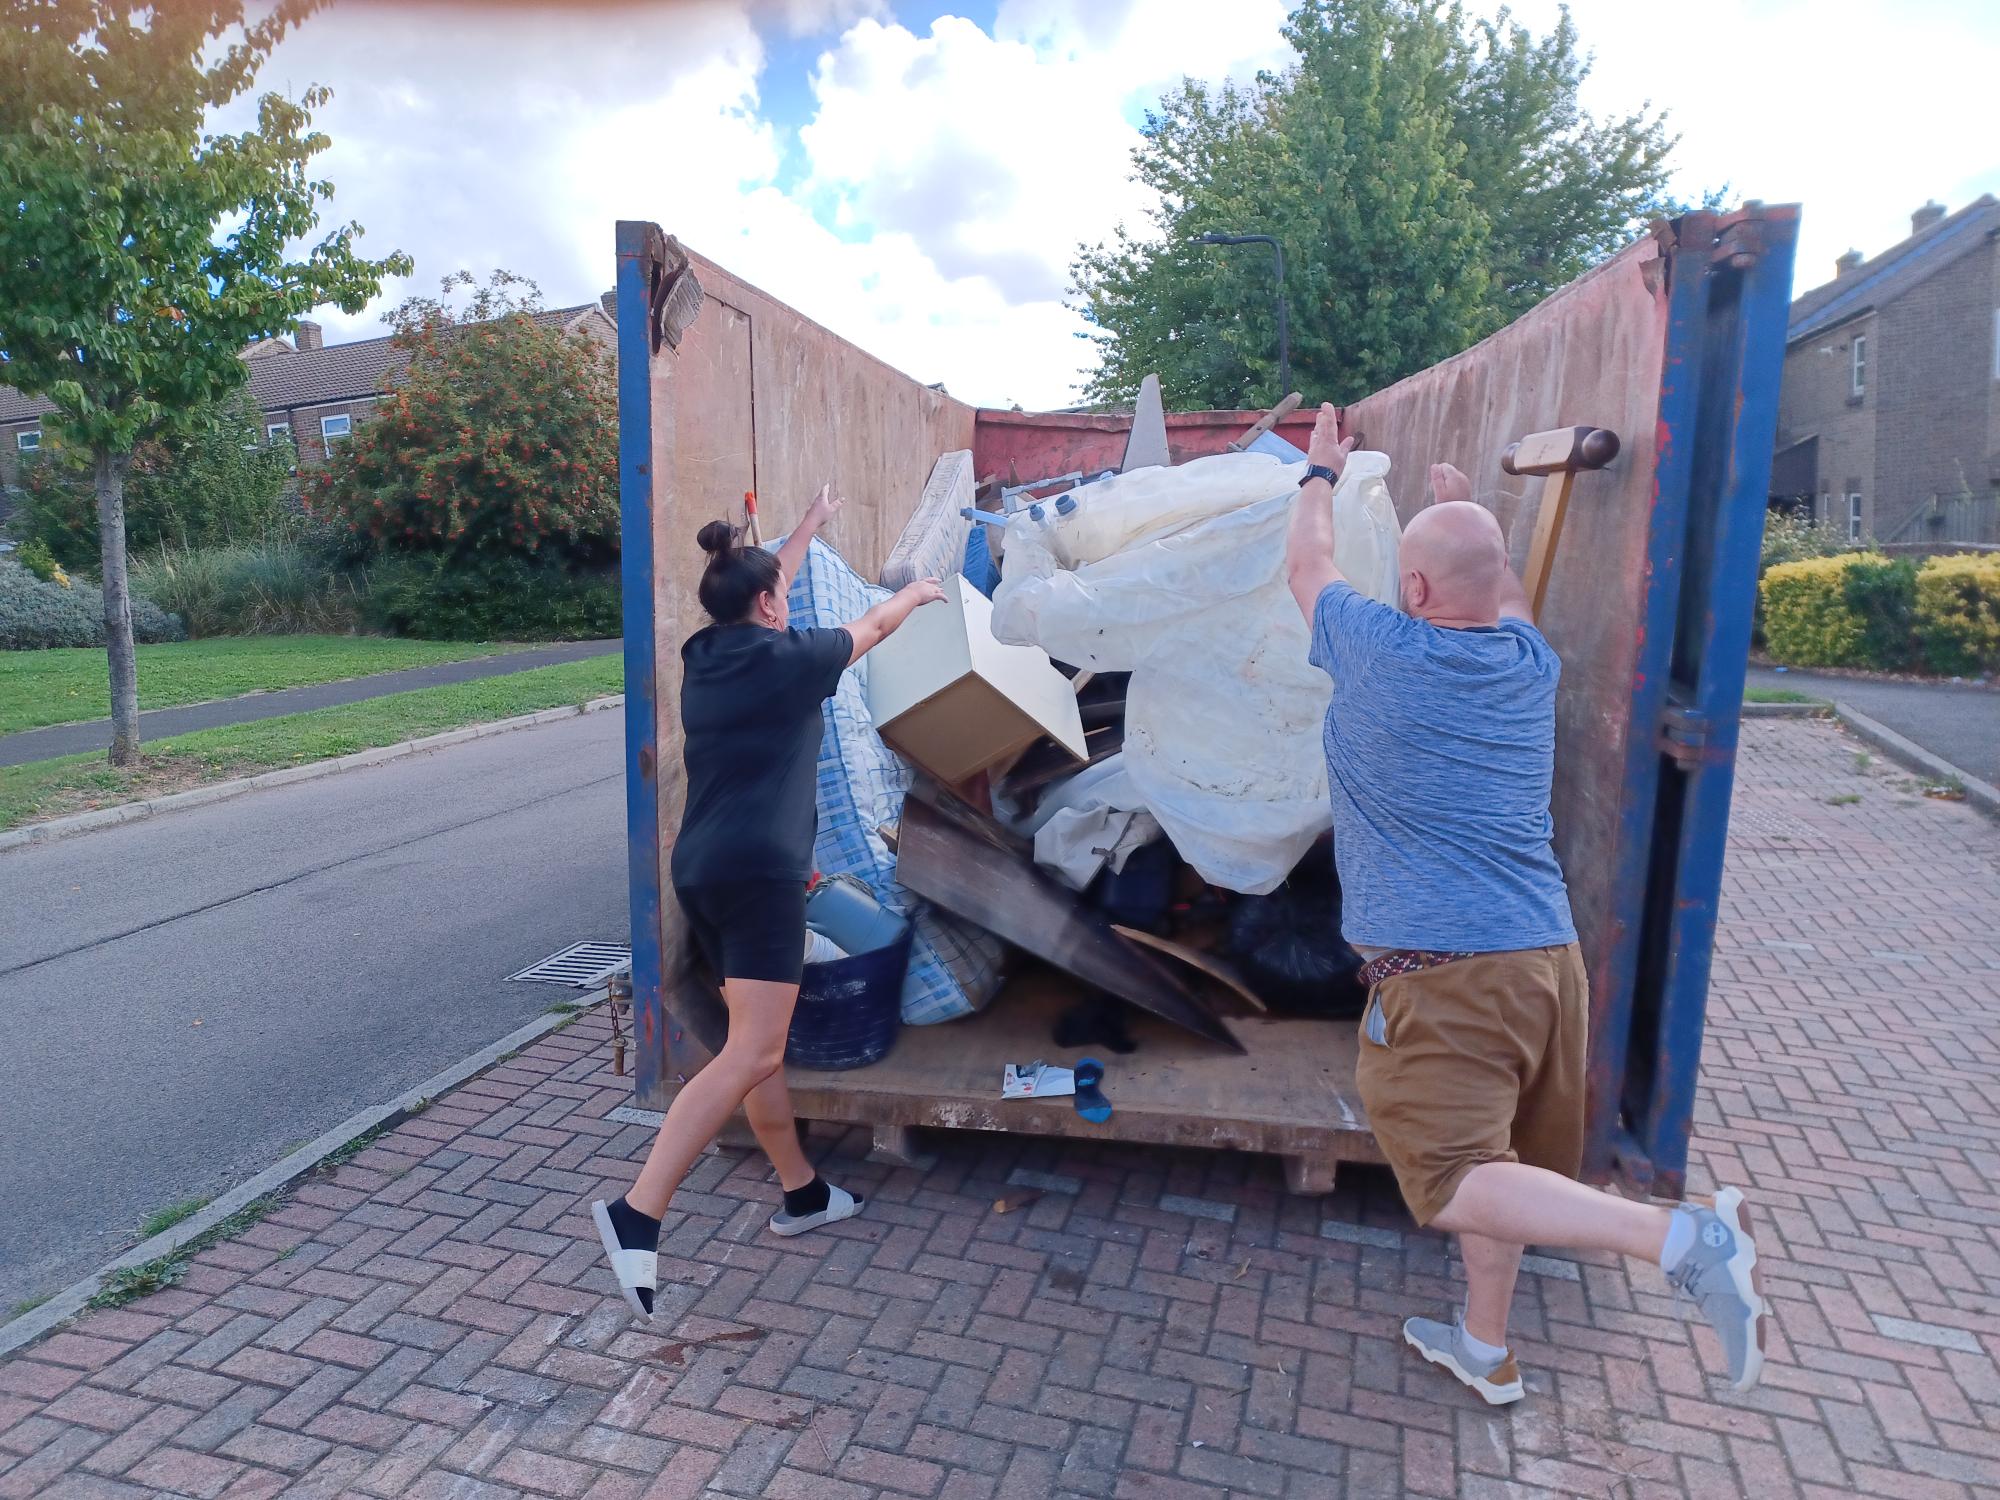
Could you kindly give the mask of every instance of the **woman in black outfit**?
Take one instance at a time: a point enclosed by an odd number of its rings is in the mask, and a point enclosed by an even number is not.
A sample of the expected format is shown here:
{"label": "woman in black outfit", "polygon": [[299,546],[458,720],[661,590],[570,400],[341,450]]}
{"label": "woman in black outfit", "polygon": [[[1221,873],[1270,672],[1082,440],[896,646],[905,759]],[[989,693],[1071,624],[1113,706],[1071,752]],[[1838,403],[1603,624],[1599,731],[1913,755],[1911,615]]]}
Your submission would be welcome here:
{"label": "woman in black outfit", "polygon": [[776,553],[744,544],[738,530],[719,520],[704,527],[697,540],[709,556],[699,588],[699,600],[714,622],[684,644],[681,705],[686,773],[685,811],[671,858],[673,888],[692,935],[723,982],[729,1032],[722,1051],[679,1090],[634,1186],[617,1202],[593,1204],[593,1215],[625,1300],[644,1318],[652,1315],[661,1216],[687,1170],[739,1104],[778,1176],[785,1201],[769,1228],[791,1236],[858,1213],[862,1200],[821,1180],[801,1150],[782,1068],[787,1035],[802,976],[806,935],[805,905],[816,827],[816,765],[822,737],[822,701],[833,694],[843,671],[899,627],[915,608],[943,597],[935,579],[913,583],[845,627],[788,629],[787,592],[812,538],[842,507],[823,487],[800,525]]}

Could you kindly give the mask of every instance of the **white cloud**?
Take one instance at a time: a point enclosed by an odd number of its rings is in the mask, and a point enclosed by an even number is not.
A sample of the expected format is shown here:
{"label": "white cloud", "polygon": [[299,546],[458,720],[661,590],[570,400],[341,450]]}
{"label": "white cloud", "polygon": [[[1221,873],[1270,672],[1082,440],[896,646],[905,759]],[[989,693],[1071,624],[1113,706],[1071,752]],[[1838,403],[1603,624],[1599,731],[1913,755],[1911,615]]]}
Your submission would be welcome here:
{"label": "white cloud", "polygon": [[753,0],[752,9],[755,14],[772,14],[780,20],[792,36],[818,35],[832,28],[841,27],[863,16],[886,16],[889,12],[888,0]]}
{"label": "white cloud", "polygon": [[1113,99],[1093,89],[1083,64],[1041,61],[1025,43],[997,41],[968,21],[946,17],[921,39],[900,26],[862,21],[821,58],[814,81],[818,112],[800,135],[812,169],[806,192],[833,201],[837,224],[910,234],[947,276],[986,275],[1010,300],[1059,300],[1079,231],[1100,233],[1143,212],[1148,199],[1130,180],[1129,154],[1140,139]]}
{"label": "white cloud", "polygon": [[[1832,279],[1834,258],[1852,245],[1871,256],[1911,233],[1908,214],[1930,196],[1955,209],[1981,192],[2000,190],[2000,154],[1991,125],[1992,74],[2000,53],[2000,10],[1984,0],[1929,0],[1922,5],[1873,0],[1761,0],[1738,4],[1727,18],[1709,11],[1675,24],[1626,0],[1569,0],[1582,40],[1597,55],[1584,103],[1598,113],[1627,112],[1648,99],[1670,111],[1680,190],[1688,197],[1728,184],[1728,207],[1747,199],[1804,204],[1795,285],[1799,292]],[[1540,31],[1554,24],[1557,0],[1514,0],[1518,18]]]}
{"label": "white cloud", "polygon": [[[324,314],[332,339],[379,332],[382,309],[451,270],[505,267],[537,278],[552,304],[586,301],[611,284],[613,221],[650,217],[741,275],[896,365],[974,400],[1065,405],[1089,357],[1080,319],[1061,304],[1073,249],[1141,218],[1147,199],[1128,179],[1139,111],[1186,72],[1241,78],[1288,58],[1279,32],[1288,0],[1002,0],[991,33],[947,16],[922,35],[892,21],[885,0],[687,0],[677,4],[482,8],[342,1],[311,19],[275,56],[262,84],[292,91],[317,81],[336,89],[319,122],[336,143],[317,166],[340,187],[331,216],[367,225],[366,252],[411,251],[417,274],[356,319]],[[1873,253],[1907,232],[1907,212],[1928,195],[1956,206],[2000,181],[1983,114],[1997,21],[1977,0],[1919,7],[1874,0],[1745,0],[1732,17],[1672,28],[1618,0],[1571,0],[1584,41],[1599,57],[1585,100],[1602,113],[1653,98],[1672,107],[1683,192],[1730,182],[1732,196],[1806,201],[1800,287],[1820,282],[1848,244]],[[811,117],[795,144],[761,112],[764,92],[802,82],[770,79],[758,29],[830,36],[812,70]],[[1516,11],[1538,30],[1553,24],[1556,0],[1517,0]]]}

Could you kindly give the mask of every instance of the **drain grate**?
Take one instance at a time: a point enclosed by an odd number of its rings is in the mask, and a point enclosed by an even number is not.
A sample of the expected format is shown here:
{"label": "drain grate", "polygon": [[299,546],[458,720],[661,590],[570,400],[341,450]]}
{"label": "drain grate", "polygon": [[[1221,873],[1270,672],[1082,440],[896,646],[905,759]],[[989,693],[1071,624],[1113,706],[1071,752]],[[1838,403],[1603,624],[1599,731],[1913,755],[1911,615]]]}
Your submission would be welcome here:
{"label": "drain grate", "polygon": [[631,955],[629,945],[595,942],[578,942],[511,976],[508,981],[548,982],[581,988],[596,986],[613,974],[630,967]]}

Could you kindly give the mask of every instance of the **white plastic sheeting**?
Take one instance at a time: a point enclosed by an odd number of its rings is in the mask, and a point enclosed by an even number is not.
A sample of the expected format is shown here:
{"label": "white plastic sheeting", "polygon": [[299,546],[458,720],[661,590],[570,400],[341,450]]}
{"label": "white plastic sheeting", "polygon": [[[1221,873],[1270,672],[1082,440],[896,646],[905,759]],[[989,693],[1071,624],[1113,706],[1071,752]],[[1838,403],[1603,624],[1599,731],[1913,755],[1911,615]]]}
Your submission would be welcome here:
{"label": "white plastic sheeting", "polygon": [[993,799],[995,816],[1013,832],[1032,840],[1035,862],[1072,888],[1083,891],[1106,866],[1121,872],[1131,854],[1160,837],[1162,831],[1126,772],[1122,754],[1113,754],[1051,788],[1031,813],[1023,815],[996,789]]}
{"label": "white plastic sheeting", "polygon": [[[1278,886],[1331,820],[1320,728],[1329,697],[1329,681],[1308,662],[1308,634],[1285,579],[1285,539],[1304,466],[1247,451],[1114,476],[1086,488],[1068,517],[1044,503],[1041,521],[1024,511],[1009,520],[1003,579],[994,597],[993,629],[1000,640],[1040,646],[1054,658],[1084,669],[1130,672],[1123,761],[1126,777],[1182,856],[1213,884],[1255,895]],[[1386,485],[1387,456],[1359,451],[1349,457],[1334,496],[1336,564],[1357,589],[1380,601],[1397,602],[1399,528]]]}

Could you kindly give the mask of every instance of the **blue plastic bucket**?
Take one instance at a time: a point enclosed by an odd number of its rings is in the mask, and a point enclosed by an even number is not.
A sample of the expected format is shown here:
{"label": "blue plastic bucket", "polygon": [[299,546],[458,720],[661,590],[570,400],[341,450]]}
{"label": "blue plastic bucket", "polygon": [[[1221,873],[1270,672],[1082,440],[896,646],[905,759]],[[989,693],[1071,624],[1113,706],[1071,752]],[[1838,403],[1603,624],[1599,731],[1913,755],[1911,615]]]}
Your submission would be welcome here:
{"label": "blue plastic bucket", "polygon": [[901,1025],[901,997],[914,934],[906,922],[897,937],[885,946],[828,963],[806,965],[789,1033],[785,1059],[788,1064],[809,1070],[842,1070],[879,1062],[892,1049]]}

